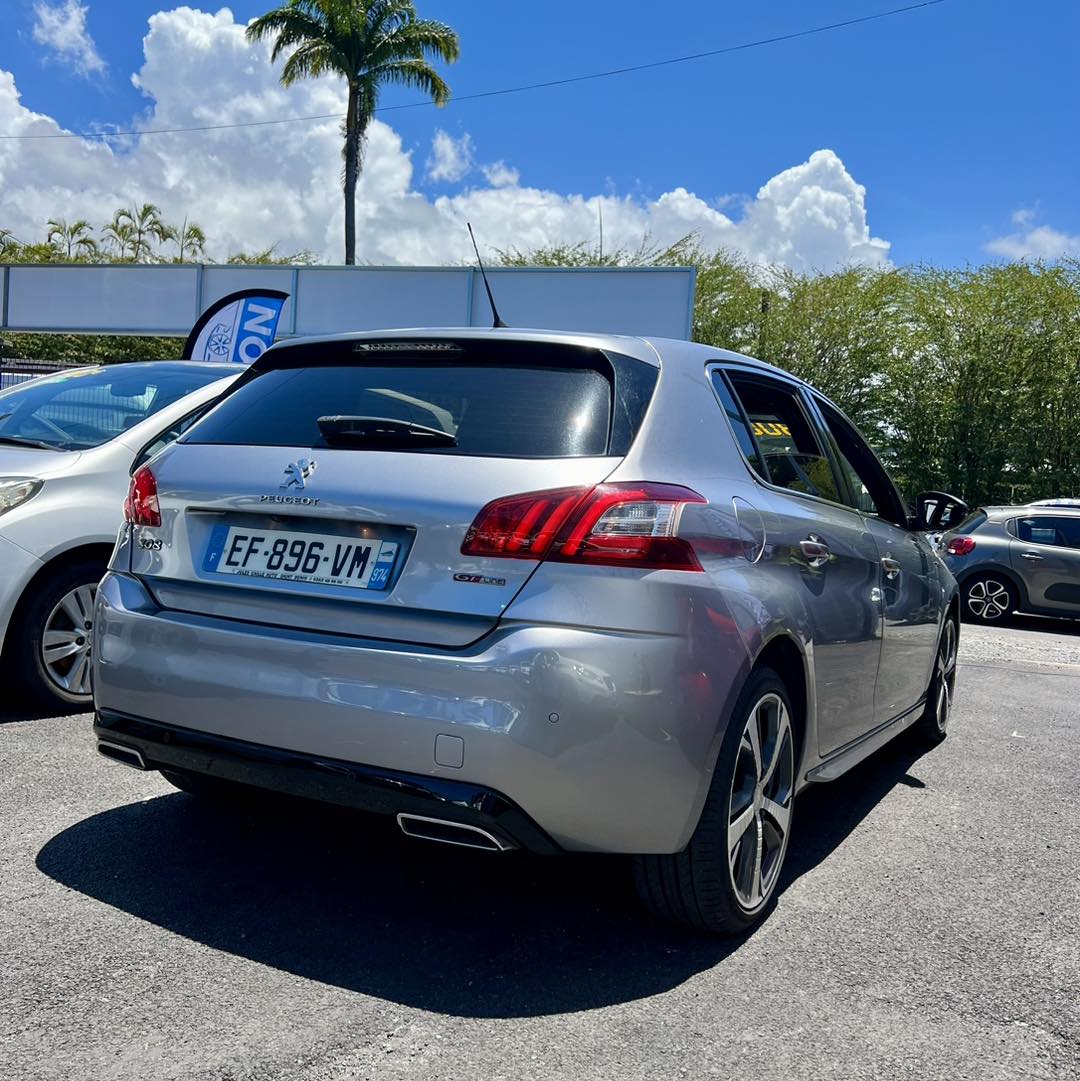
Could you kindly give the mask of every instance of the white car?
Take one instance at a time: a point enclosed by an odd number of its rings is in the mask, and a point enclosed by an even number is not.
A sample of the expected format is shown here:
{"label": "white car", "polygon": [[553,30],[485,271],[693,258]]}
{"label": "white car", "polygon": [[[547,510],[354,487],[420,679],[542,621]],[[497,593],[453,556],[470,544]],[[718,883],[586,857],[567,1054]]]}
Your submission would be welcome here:
{"label": "white car", "polygon": [[66,713],[88,709],[91,704],[90,659],[93,601],[123,518],[122,505],[131,472],[174,440],[210,406],[242,371],[237,365],[162,360],[82,368],[36,379],[0,392],[0,680],[6,691],[15,685],[31,703]]}

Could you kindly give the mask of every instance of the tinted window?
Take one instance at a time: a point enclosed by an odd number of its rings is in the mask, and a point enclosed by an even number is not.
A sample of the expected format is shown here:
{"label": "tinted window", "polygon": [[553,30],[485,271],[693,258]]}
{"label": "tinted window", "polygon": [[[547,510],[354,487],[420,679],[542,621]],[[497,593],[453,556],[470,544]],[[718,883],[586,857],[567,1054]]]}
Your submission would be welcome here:
{"label": "tinted window", "polygon": [[205,405],[175,423],[169,428],[161,432],[152,440],[144,446],[131,466],[130,472],[134,473],[137,468],[148,461],[174,442],[196,422],[211,406]]}
{"label": "tinted window", "polygon": [[407,447],[431,453],[524,458],[590,456],[607,454],[611,413],[611,382],[593,369],[405,362],[393,364],[359,364],[270,369],[239,388],[190,432],[184,441],[192,443],[304,447],[319,448],[328,446],[317,423],[320,417],[339,415],[388,418],[436,428],[455,436],[456,447]]}
{"label": "tinted window", "polygon": [[117,365],[106,368],[89,368],[42,378],[0,394],[0,435],[46,443],[59,449],[84,449],[100,445],[118,436],[168,405],[227,374],[221,370],[177,362],[148,365]]}
{"label": "tinted window", "polygon": [[711,374],[713,385],[730,427],[748,464],[764,479],[769,480],[758,453],[757,447],[751,434],[749,425],[733,395],[721,370],[714,370]]}
{"label": "tinted window", "polygon": [[1015,526],[1018,539],[1026,543],[1048,545],[1062,547],[1080,548],[1080,518],[1074,518],[1047,516],[1029,516],[1016,519]]}
{"label": "tinted window", "polygon": [[831,464],[822,449],[795,390],[775,381],[760,377],[729,372],[732,386],[750,423],[750,433],[772,483],[796,492],[817,496],[836,502],[841,502],[839,487]]}
{"label": "tinted window", "polygon": [[815,399],[837,448],[840,467],[844,473],[850,495],[843,500],[866,514],[877,516],[898,525],[906,525],[906,511],[887,474],[870,448],[850,423],[826,399]]}
{"label": "tinted window", "polygon": [[971,533],[976,530],[988,520],[988,516],[984,510],[980,508],[970,513],[958,524],[954,527],[951,527],[951,532],[959,534]]}

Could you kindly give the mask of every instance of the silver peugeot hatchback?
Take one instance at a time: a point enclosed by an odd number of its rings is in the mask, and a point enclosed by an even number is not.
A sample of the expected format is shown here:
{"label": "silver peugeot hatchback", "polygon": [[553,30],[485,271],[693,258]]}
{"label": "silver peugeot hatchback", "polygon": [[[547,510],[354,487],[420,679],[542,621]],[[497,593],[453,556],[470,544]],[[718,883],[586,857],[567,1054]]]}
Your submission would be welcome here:
{"label": "silver peugeot hatchback", "polygon": [[413,330],[294,341],[270,349],[202,421],[132,478],[124,528],[97,598],[94,676],[99,750],[197,794],[238,795],[260,787],[389,814],[410,836],[492,851],[633,853],[640,896],[658,914],[711,931],[737,932],[761,916],[776,891],[791,833],[795,793],[811,782],[832,780],[909,727],[931,745],[945,737],[953,691],[959,625],[955,582],[864,440],[837,409],[802,381],[744,356],[681,341],[502,330]]}

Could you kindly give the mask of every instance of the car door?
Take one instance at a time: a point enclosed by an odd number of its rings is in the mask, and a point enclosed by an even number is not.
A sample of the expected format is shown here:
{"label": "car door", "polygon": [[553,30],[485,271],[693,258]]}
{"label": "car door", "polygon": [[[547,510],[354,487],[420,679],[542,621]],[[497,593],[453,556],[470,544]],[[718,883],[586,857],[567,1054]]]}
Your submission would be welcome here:
{"label": "car door", "polygon": [[1009,525],[1009,532],[1016,538],[1008,543],[1011,566],[1024,581],[1030,604],[1035,607],[1068,615],[1080,615],[1080,516],[1036,514],[1014,518]]}
{"label": "car door", "polygon": [[881,569],[876,544],[861,515],[842,501],[839,480],[798,384],[748,369],[727,368],[725,377],[743,409],[757,452],[749,463],[764,483],[759,508],[765,514],[774,567],[785,602],[806,615],[816,695],[819,751],[825,755],[863,734],[873,726],[874,693],[881,643]]}
{"label": "car door", "polygon": [[914,707],[926,692],[937,646],[944,602],[935,554],[927,537],[909,528],[906,507],[878,459],[852,424],[824,398],[814,394],[814,405],[827,431],[847,491],[845,499],[858,510],[877,545],[882,571],[883,636],[873,715],[877,724],[884,723]]}

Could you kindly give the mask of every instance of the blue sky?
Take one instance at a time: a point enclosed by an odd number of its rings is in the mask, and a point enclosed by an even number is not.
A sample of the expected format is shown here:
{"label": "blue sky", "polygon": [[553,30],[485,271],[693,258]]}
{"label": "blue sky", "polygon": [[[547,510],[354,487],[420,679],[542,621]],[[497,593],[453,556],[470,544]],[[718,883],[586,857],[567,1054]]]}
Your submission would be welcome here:
{"label": "blue sky", "polygon": [[[413,156],[413,188],[431,202],[483,182],[477,176],[433,181],[420,169],[440,128],[480,162],[508,162],[530,188],[568,195],[611,194],[647,202],[681,187],[737,219],[741,200],[752,196],[770,179],[828,147],[865,192],[865,209],[871,235],[887,239],[893,263],[963,264],[1019,251],[1037,229],[1068,252],[1080,233],[1076,50],[1080,35],[1080,5],[1070,0],[948,0],[938,6],[797,41],[599,81],[455,105],[382,114]],[[817,3],[734,4],[689,0],[660,9],[641,0],[551,0],[540,6],[494,0],[418,0],[420,14],[449,22],[460,32],[463,59],[446,73],[454,90],[462,94],[671,57],[885,10],[901,0],[821,0]],[[85,0],[85,26],[104,68],[80,74],[78,58],[36,41],[34,0],[3,0],[14,29],[0,40],[0,68],[12,74],[24,106],[74,131],[105,124],[126,127],[152,104],[130,81],[145,63],[143,43],[149,17],[170,5],[139,0]],[[204,136],[188,135],[186,152],[193,160],[212,151]],[[269,5],[241,2],[229,6],[240,24]],[[413,99],[411,93],[389,89],[385,106]],[[187,93],[213,100],[214,84]],[[307,102],[298,95],[285,105],[304,113]],[[41,186],[57,183],[57,177],[41,175]]]}

